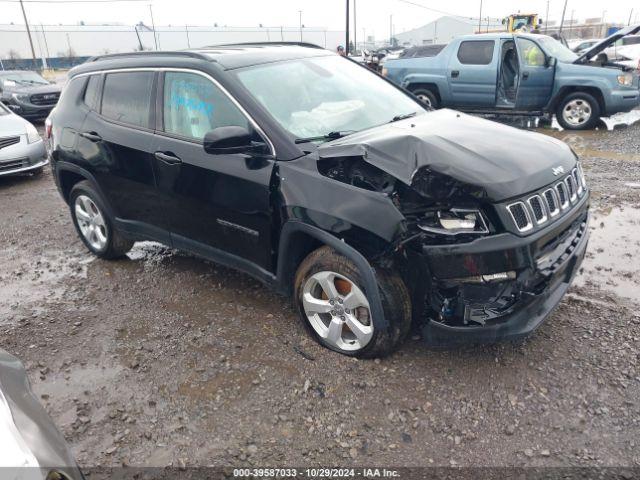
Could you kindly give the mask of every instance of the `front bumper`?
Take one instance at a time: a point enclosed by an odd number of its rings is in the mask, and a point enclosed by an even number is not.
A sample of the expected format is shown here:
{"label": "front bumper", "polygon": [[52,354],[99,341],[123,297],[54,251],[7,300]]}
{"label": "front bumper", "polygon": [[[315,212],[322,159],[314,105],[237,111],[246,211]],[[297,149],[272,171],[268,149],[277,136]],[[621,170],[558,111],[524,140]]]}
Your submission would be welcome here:
{"label": "front bumper", "polygon": [[621,112],[627,112],[634,109],[640,105],[640,91],[636,89],[627,88],[629,89],[622,89],[614,90],[611,94],[608,102],[606,102],[606,115],[612,115]]}
{"label": "front bumper", "polygon": [[[585,195],[570,213],[555,225],[526,237],[504,234],[484,238],[466,245],[444,246],[425,246],[424,250],[433,278],[431,288],[427,298],[432,316],[425,324],[422,331],[425,340],[429,346],[447,346],[470,343],[487,343],[503,340],[513,340],[525,337],[541,325],[557,306],[568,289],[584,257],[589,237],[588,222],[589,215],[588,210],[589,196]],[[515,278],[478,285],[469,285],[463,280],[484,275],[490,275],[507,271],[516,272]],[[433,292],[438,290],[444,293],[435,298]],[[448,294],[454,299],[443,298]]]}
{"label": "front bumper", "polygon": [[10,175],[29,172],[47,165],[49,161],[47,155],[45,146],[42,140],[29,144],[26,139],[26,135],[22,135],[19,143],[0,150],[0,176]]}

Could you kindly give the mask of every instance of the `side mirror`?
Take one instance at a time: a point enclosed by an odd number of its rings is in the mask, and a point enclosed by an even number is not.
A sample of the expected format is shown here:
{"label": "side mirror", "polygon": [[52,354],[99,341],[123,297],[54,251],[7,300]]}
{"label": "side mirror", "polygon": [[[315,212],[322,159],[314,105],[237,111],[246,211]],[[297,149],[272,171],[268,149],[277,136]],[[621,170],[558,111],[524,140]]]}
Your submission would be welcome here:
{"label": "side mirror", "polygon": [[266,145],[262,142],[256,142],[252,140],[252,135],[246,128],[237,126],[226,126],[216,128],[205,135],[203,144],[205,152],[212,154],[223,154],[246,153],[258,152],[264,150]]}
{"label": "side mirror", "polygon": [[539,25],[542,25],[544,23],[542,19],[539,19],[538,22]]}
{"label": "side mirror", "polygon": [[549,68],[550,67],[555,67],[557,64],[557,58],[553,57],[547,56],[545,60],[545,67]]}

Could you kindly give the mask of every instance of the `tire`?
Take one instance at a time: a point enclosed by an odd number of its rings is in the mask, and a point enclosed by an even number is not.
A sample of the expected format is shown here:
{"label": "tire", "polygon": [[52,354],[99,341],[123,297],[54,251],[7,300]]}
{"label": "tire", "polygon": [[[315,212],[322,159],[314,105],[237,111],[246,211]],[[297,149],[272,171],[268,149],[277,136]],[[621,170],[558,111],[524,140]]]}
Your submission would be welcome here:
{"label": "tire", "polygon": [[[105,204],[101,197],[88,181],[81,181],[72,188],[69,197],[69,205],[73,222],[79,236],[89,251],[103,259],[114,259],[123,257],[132,247],[134,242],[123,237],[113,226],[112,220],[110,219],[104,206]],[[96,215],[91,218],[87,215]]]}
{"label": "tire", "polygon": [[434,109],[439,108],[439,102],[436,95],[432,91],[428,89],[418,87],[410,91],[424,104]]}
{"label": "tire", "polygon": [[568,95],[561,101],[556,110],[556,117],[560,125],[567,130],[587,130],[595,128],[600,119],[601,111],[598,101],[591,95],[585,92],[576,92]]}
{"label": "tire", "polygon": [[[307,256],[300,265],[295,276],[294,285],[294,297],[300,318],[310,335],[320,344],[332,350],[348,356],[363,358],[373,358],[386,356],[395,351],[408,334],[411,324],[411,306],[410,299],[406,286],[397,274],[377,268],[376,275],[385,317],[390,327],[386,329],[379,327],[380,319],[372,318],[369,310],[361,306],[354,309],[348,308],[358,303],[354,298],[367,298],[361,273],[352,261],[326,245],[318,249]],[[336,287],[337,299],[333,307],[328,305],[331,300],[318,280],[324,277]],[[340,332],[338,342],[332,341],[330,327],[333,323],[342,324],[338,327]],[[314,308],[325,309],[336,309],[325,313],[308,314]],[[349,325],[357,325],[361,335],[356,337]],[[350,288],[344,292],[345,282],[350,283]],[[309,306],[309,300],[313,301],[313,308]]]}

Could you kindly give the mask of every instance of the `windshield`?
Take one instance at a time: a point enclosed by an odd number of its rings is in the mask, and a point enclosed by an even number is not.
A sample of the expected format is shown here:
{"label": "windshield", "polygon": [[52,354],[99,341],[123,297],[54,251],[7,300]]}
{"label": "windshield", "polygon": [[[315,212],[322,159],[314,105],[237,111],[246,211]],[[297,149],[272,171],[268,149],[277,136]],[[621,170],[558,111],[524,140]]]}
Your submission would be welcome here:
{"label": "windshield", "polygon": [[578,57],[578,55],[562,44],[558,41],[550,37],[541,36],[536,38],[544,50],[546,54],[557,59],[558,61],[566,63],[573,63]]}
{"label": "windshield", "polygon": [[396,117],[426,110],[421,105],[391,85],[374,73],[352,62],[337,56],[307,58],[250,67],[236,71],[237,77],[252,95],[258,100],[283,128],[299,138],[321,137],[333,132],[354,132],[389,122]]}
{"label": "windshield", "polygon": [[5,84],[13,82],[14,84],[25,85],[46,85],[50,83],[34,72],[11,72],[13,73],[4,74],[0,76],[0,80]]}

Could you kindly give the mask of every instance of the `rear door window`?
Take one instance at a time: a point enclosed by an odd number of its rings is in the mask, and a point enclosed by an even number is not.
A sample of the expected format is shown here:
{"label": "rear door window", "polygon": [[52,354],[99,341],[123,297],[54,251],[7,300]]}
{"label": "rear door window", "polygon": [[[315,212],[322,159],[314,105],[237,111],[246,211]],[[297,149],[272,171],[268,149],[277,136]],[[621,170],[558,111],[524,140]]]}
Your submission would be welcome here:
{"label": "rear door window", "polygon": [[104,117],[131,125],[149,128],[150,124],[152,89],[153,84],[154,72],[125,72],[107,74],[104,83],[101,112]]}
{"label": "rear door window", "polygon": [[250,130],[248,121],[246,117],[224,92],[208,79],[198,74],[181,72],[166,72],[164,83],[164,107],[163,111],[164,131],[171,134],[198,140],[203,140],[205,134],[216,128],[224,126],[240,126]]}
{"label": "rear door window", "polygon": [[98,91],[100,78],[99,75],[91,75],[87,84],[85,91],[84,98],[84,102],[89,108],[93,110],[97,110]]}
{"label": "rear door window", "polygon": [[495,45],[495,41],[491,40],[486,40],[478,41],[474,40],[472,41],[463,41],[460,45],[457,56],[460,63],[470,65],[488,65],[492,63]]}

